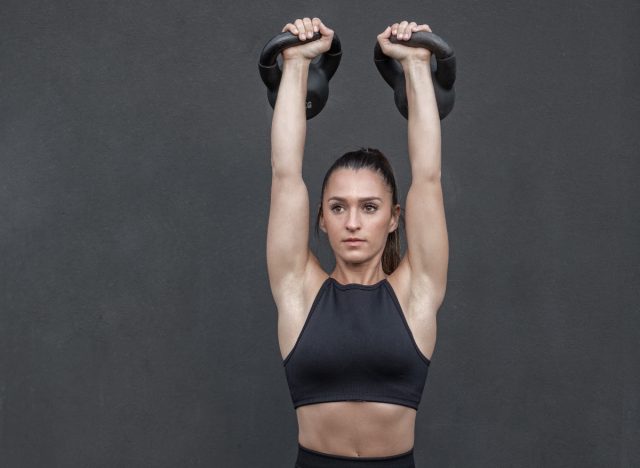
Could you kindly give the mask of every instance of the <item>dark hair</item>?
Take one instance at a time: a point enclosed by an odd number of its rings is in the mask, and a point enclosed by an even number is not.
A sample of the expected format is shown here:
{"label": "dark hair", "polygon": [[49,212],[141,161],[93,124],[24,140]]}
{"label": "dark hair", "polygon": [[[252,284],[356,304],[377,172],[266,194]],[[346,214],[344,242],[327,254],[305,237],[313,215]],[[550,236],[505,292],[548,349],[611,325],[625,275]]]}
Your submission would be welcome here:
{"label": "dark hair", "polygon": [[[398,202],[397,189],[393,170],[387,158],[377,149],[360,147],[358,150],[348,152],[338,158],[328,170],[324,177],[320,197],[320,202],[316,219],[315,228],[316,235],[319,235],[319,224],[322,211],[322,202],[326,186],[330,176],[335,170],[343,168],[356,170],[363,168],[373,170],[381,175],[392,193],[392,210]],[[400,261],[400,237],[399,228],[404,222],[401,208],[398,228],[388,234],[386,243],[382,257],[382,267],[385,274],[391,274],[397,267]]]}

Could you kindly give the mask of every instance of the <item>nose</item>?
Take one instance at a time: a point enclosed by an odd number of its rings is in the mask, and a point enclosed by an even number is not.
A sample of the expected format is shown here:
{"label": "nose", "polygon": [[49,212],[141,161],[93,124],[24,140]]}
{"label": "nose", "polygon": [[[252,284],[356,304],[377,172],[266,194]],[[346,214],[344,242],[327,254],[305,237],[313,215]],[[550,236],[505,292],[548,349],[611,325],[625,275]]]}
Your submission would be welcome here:
{"label": "nose", "polygon": [[347,226],[346,224],[347,229],[351,230],[352,231],[357,229],[361,226],[360,225],[358,210],[350,210],[349,213],[347,220]]}

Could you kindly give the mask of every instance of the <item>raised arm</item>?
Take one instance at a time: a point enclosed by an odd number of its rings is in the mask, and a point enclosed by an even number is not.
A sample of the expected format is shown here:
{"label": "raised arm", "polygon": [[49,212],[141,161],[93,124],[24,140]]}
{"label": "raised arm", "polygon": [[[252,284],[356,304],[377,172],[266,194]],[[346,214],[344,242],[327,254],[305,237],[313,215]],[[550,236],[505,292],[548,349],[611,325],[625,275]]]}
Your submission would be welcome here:
{"label": "raised arm", "polygon": [[[421,290],[426,290],[435,306],[439,306],[445,296],[449,249],[441,182],[441,137],[440,122],[430,70],[431,53],[428,49],[385,43],[386,50],[381,41],[385,53],[400,60],[405,75],[408,111],[408,144],[412,181],[406,198],[405,219],[407,242],[407,257],[410,268],[412,285]],[[409,40],[412,31],[431,31],[428,25],[404,22],[395,24],[379,36],[382,42],[393,34],[398,34],[398,39]]]}
{"label": "raised arm", "polygon": [[409,61],[403,64],[407,88],[408,118],[408,142],[412,181],[406,198],[405,221],[407,240],[407,253],[413,281],[425,283],[435,303],[440,304],[444,299],[447,277],[449,248],[441,181],[441,141],[440,122],[428,63]]}
{"label": "raised arm", "polygon": [[[323,38],[307,44],[291,47],[283,51],[283,71],[274,110],[271,133],[271,155],[272,177],[271,197],[267,239],[267,262],[269,278],[272,292],[276,295],[285,288],[289,281],[296,281],[304,274],[310,255],[308,242],[309,236],[309,199],[307,189],[302,177],[302,167],[306,130],[306,106],[307,82],[309,65],[315,56],[328,50],[332,40],[333,31],[327,28],[316,17],[312,21],[307,18],[286,25],[282,32],[289,31],[305,40],[313,35],[314,27],[323,34]],[[305,31],[309,32],[308,37],[302,37]]]}

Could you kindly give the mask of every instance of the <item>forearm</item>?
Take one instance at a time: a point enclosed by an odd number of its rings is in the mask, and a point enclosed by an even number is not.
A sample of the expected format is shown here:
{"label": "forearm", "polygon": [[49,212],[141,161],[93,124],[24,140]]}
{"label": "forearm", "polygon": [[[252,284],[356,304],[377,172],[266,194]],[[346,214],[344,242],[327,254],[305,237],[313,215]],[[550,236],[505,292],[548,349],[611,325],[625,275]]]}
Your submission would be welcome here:
{"label": "forearm", "polygon": [[402,63],[405,76],[408,110],[408,144],[410,161],[413,176],[439,176],[441,171],[441,134],[439,114],[431,76],[430,66],[422,61],[408,61]]}
{"label": "forearm", "polygon": [[306,101],[308,73],[310,61],[305,59],[283,60],[283,70],[273,115],[271,133],[271,158],[272,170],[280,172],[288,171],[302,172],[302,163],[306,132]]}

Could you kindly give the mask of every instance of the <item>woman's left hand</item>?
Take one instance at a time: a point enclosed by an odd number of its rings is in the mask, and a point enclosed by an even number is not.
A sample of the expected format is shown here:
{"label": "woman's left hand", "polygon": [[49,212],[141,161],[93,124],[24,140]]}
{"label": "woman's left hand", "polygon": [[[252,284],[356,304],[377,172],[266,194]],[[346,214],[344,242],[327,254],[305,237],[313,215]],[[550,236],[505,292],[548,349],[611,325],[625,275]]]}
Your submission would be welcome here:
{"label": "woman's left hand", "polygon": [[409,40],[411,36],[412,32],[421,31],[425,31],[432,32],[427,24],[418,25],[414,22],[403,21],[387,27],[382,33],[377,36],[380,46],[384,54],[401,62],[412,60],[416,60],[423,61],[428,64],[431,57],[431,51],[423,47],[412,47],[399,44],[392,44],[389,39],[392,34],[399,40]]}

